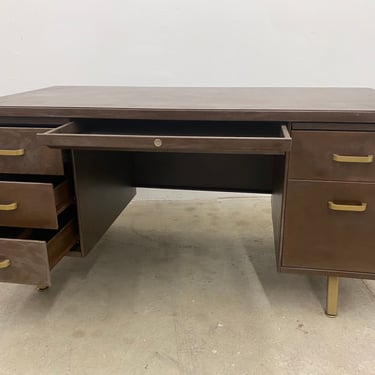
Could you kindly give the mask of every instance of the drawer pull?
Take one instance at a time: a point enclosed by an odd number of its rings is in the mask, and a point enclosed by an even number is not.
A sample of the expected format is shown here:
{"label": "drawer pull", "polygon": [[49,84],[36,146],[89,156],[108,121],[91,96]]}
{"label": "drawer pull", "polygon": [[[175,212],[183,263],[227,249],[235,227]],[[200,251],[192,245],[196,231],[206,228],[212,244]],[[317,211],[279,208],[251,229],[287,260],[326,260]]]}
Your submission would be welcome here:
{"label": "drawer pull", "polygon": [[9,259],[7,259],[1,258],[0,261],[0,269],[8,268],[9,267],[11,263]]}
{"label": "drawer pull", "polygon": [[158,138],[154,140],[154,146],[157,147],[161,147],[162,145],[162,140]]}
{"label": "drawer pull", "polygon": [[333,160],[337,162],[350,163],[372,163],[373,161],[373,155],[363,156],[348,156],[336,154],[333,154]]}
{"label": "drawer pull", "polygon": [[362,203],[354,205],[347,205],[334,203],[333,201],[328,201],[328,205],[329,209],[336,211],[343,211],[358,212],[362,212],[366,211],[367,207],[367,203]]}
{"label": "drawer pull", "polygon": [[23,149],[5,150],[1,150],[0,148],[0,156],[23,156],[25,154],[25,150]]}
{"label": "drawer pull", "polygon": [[0,211],[12,211],[17,209],[17,204],[15,201],[14,203],[6,204],[0,204]]}

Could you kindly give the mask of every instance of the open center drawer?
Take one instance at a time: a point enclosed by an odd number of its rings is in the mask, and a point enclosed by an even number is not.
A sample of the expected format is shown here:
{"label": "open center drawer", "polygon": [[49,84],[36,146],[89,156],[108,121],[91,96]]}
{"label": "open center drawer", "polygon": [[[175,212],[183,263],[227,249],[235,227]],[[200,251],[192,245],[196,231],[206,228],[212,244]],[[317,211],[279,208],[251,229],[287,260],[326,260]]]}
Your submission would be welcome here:
{"label": "open center drawer", "polygon": [[50,286],[50,270],[76,245],[78,240],[77,227],[76,223],[71,214],[63,214],[59,222],[61,229],[58,231],[53,230],[6,228],[0,228],[0,282],[6,282],[24,284]]}
{"label": "open center drawer", "polygon": [[39,140],[45,145],[62,148],[76,149],[107,149],[131,151],[182,152],[252,154],[282,154],[291,149],[291,139],[286,126],[280,123],[229,122],[229,121],[212,122],[204,121],[167,121],[119,120],[77,120],[65,124],[57,128],[44,133],[38,134]]}

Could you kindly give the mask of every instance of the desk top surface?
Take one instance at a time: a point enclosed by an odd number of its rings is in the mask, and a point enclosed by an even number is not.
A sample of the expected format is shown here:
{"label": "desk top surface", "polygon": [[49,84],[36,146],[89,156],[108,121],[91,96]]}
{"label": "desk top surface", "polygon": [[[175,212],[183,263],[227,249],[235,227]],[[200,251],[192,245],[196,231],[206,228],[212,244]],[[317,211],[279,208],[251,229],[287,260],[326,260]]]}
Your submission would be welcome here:
{"label": "desk top surface", "polygon": [[243,87],[229,88],[124,87],[94,86],[56,86],[13,95],[0,97],[0,116],[33,117],[95,118],[128,118],[206,120],[246,120],[275,121],[320,121],[375,122],[375,90],[367,88],[247,88]]}

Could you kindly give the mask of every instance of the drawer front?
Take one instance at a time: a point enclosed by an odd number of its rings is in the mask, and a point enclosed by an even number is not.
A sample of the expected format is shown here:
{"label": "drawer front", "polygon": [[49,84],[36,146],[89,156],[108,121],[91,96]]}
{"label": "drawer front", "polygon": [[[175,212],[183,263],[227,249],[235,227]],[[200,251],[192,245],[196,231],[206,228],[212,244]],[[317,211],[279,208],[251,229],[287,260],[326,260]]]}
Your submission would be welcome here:
{"label": "drawer front", "polygon": [[31,174],[56,175],[64,175],[64,166],[61,150],[54,150],[42,145],[37,141],[36,134],[50,130],[47,128],[30,128],[8,127],[0,127],[0,173]]}
{"label": "drawer front", "polygon": [[305,131],[294,130],[292,134],[293,143],[290,160],[289,178],[299,179],[334,180],[352,181],[375,182],[375,132],[325,131]]}
{"label": "drawer front", "polygon": [[16,182],[0,181],[0,226],[12,227],[58,229],[58,222],[57,218],[58,214],[65,210],[73,201],[73,193],[68,180],[54,187],[53,183]]}
{"label": "drawer front", "polygon": [[375,273],[375,184],[342,182],[342,183],[331,182],[289,181],[287,197],[282,265],[286,267],[308,268],[312,269]]}
{"label": "drawer front", "polygon": [[[41,240],[10,238],[0,238],[0,281],[14,283],[36,285],[50,285],[50,271],[77,242],[77,236],[74,222],[69,222],[60,231],[53,235],[48,234],[49,239],[45,241]],[[31,232],[30,237],[34,237]]]}

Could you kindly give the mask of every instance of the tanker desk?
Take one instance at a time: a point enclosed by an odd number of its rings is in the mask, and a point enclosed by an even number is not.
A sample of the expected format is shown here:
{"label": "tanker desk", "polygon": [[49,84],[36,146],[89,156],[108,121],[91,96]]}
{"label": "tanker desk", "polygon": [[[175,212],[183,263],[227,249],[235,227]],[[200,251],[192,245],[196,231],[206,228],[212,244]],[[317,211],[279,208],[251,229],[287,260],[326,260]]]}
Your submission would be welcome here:
{"label": "tanker desk", "polygon": [[50,270],[66,255],[85,256],[136,194],[136,187],[209,190],[272,194],[272,214],[274,233],[276,266],[278,271],[326,275],[328,280],[326,313],[335,317],[337,310],[339,277],[375,279],[375,91],[371,89],[317,88],[177,88],[60,86],[47,88],[0,98],[0,281],[36,285],[42,290],[51,284]]}

